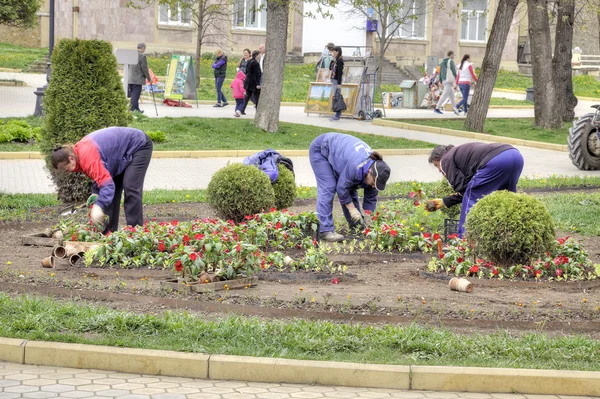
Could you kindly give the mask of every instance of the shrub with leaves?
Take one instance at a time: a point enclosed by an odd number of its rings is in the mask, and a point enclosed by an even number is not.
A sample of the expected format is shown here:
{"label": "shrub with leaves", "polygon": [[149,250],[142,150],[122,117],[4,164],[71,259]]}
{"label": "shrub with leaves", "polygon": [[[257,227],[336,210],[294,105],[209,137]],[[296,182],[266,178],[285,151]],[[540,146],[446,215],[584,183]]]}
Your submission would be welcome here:
{"label": "shrub with leaves", "polygon": [[117,63],[113,53],[112,45],[108,42],[97,40],[78,40],[62,39],[53,51],[51,80],[45,93],[43,104],[45,116],[45,127],[40,145],[53,179],[58,188],[58,196],[64,203],[83,202],[90,194],[91,180],[80,174],[56,174],[49,162],[50,155],[57,144],[74,143],[93,131],[112,126],[127,126],[129,119],[128,104],[117,68]]}
{"label": "shrub with leaves", "polygon": [[146,131],[146,133],[154,143],[161,143],[166,141],[166,134],[162,131]]}
{"label": "shrub with leaves", "polygon": [[473,207],[467,216],[465,229],[467,234],[467,239],[474,242],[477,255],[488,259],[497,264],[504,265],[527,264],[533,259],[537,259],[553,249],[555,238],[555,228],[552,218],[543,203],[531,196],[504,191],[497,191],[479,200]]}
{"label": "shrub with leaves", "polygon": [[[448,181],[444,177],[438,184],[433,191],[432,196],[436,198],[443,198],[451,195],[455,193],[455,190],[449,185]],[[445,207],[440,210],[448,219],[459,219],[461,208],[461,204],[456,205],[451,207]]]}
{"label": "shrub with leaves", "polygon": [[40,128],[32,128],[26,121],[20,120],[11,120],[4,123],[0,123],[0,142],[11,142],[9,141],[27,142],[33,139],[38,141],[39,137]]}
{"label": "shrub with leaves", "polygon": [[275,197],[273,187],[269,178],[266,174],[254,166],[250,166],[236,163],[227,166],[221,169],[214,174],[209,184],[207,191],[207,202],[216,210],[220,217],[238,222],[242,221],[246,215],[252,215],[271,208],[275,202]]}
{"label": "shrub with leaves", "polygon": [[279,174],[277,180],[272,185],[274,190],[275,200],[275,207],[278,209],[285,209],[293,205],[296,198],[296,186],[294,174],[284,166],[280,164],[278,167]]}

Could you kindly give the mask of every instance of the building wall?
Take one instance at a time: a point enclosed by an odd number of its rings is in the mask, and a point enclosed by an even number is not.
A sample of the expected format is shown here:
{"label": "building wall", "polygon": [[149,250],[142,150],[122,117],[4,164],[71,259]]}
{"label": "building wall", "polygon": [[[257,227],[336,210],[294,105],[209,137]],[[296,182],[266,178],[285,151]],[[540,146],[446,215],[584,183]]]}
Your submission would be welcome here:
{"label": "building wall", "polygon": [[37,25],[31,28],[24,29],[22,28],[16,28],[0,25],[0,42],[4,42],[27,47],[47,47],[48,43],[49,29],[48,20],[49,0],[46,0],[38,12],[39,17],[38,18]]}

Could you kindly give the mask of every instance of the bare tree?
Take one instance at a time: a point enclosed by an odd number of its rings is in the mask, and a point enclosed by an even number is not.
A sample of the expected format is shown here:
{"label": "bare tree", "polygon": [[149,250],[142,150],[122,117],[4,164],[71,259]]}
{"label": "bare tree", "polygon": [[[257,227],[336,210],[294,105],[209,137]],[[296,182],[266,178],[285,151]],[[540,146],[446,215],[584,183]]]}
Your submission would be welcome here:
{"label": "bare tree", "polygon": [[493,90],[499,69],[503,50],[510,30],[514,14],[520,0],[500,0],[498,6],[488,41],[486,46],[486,50],[482,64],[480,75],[473,98],[473,105],[469,106],[469,111],[464,125],[465,129],[479,132],[483,132],[486,117]]}
{"label": "bare tree", "polygon": [[213,44],[219,46],[224,42],[228,43],[229,39],[226,33],[231,23],[231,12],[228,0],[130,0],[127,6],[135,8],[142,8],[137,2],[142,2],[148,5],[152,5],[157,2],[162,6],[168,7],[172,13],[181,13],[181,19],[190,21],[195,25],[196,30],[195,75],[197,88],[200,86],[200,64],[202,45]]}

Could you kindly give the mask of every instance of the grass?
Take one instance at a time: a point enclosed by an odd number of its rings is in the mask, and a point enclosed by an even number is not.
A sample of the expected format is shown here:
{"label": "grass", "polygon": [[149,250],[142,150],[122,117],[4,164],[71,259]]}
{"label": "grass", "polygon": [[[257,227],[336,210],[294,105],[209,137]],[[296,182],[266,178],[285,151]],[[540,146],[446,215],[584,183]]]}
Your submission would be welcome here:
{"label": "grass", "polygon": [[20,69],[24,71],[27,71],[32,63],[48,55],[48,48],[29,48],[0,42],[0,68]]}
{"label": "grass", "polygon": [[[530,118],[487,118],[485,124],[483,132],[491,135],[543,142],[557,144],[562,144],[566,145],[569,132],[568,127],[560,129],[548,130],[532,126],[534,119]],[[402,119],[401,122],[458,130],[464,130],[464,120],[460,119]]]}
{"label": "grass", "polygon": [[[512,72],[504,70],[500,70],[494,86],[495,88],[499,88],[523,91],[523,92],[528,88],[533,87],[533,81],[532,77],[528,77],[516,72]],[[575,96],[582,97],[600,98],[600,82],[596,77],[589,75],[579,75],[577,76],[573,76],[573,89]]]}
{"label": "grass", "polygon": [[492,97],[490,100],[490,106],[522,106],[533,107],[533,103],[529,101],[505,98],[497,97]]}
{"label": "grass", "polygon": [[600,193],[596,192],[592,193],[577,193],[561,194],[541,195],[535,196],[544,203],[554,220],[557,229],[566,232],[575,232],[587,236],[596,236],[600,235]]}
{"label": "grass", "polygon": [[595,360],[600,347],[600,341],[577,335],[552,338],[542,333],[524,333],[520,338],[501,331],[486,335],[476,333],[461,335],[442,328],[423,327],[416,325],[401,327],[390,325],[379,327],[363,325],[301,320],[285,321],[229,316],[213,321],[184,312],[167,311],[164,315],[139,314],[79,303],[29,296],[12,298],[6,294],[0,294],[0,336],[25,339],[201,353],[278,358],[319,360],[382,364],[466,366],[582,370],[600,371],[600,364]]}

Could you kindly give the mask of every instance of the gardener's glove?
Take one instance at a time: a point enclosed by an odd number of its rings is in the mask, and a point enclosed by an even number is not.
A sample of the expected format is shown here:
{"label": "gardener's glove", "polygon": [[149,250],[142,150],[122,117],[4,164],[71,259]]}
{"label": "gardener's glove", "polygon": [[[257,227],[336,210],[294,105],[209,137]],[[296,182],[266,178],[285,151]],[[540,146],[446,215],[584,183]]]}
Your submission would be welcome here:
{"label": "gardener's glove", "polygon": [[88,208],[92,206],[95,202],[97,200],[98,196],[97,194],[93,194],[89,196],[86,203]]}
{"label": "gardener's glove", "polygon": [[352,221],[356,223],[361,222],[363,219],[362,215],[358,209],[354,208],[353,208],[349,210],[350,216]]}
{"label": "gardener's glove", "polygon": [[89,215],[91,220],[92,224],[99,227],[103,227],[105,220],[105,216],[104,212],[100,206],[95,204],[92,207]]}
{"label": "gardener's glove", "polygon": [[433,199],[426,202],[426,208],[429,212],[433,212],[442,208],[445,206],[443,200],[441,199]]}

